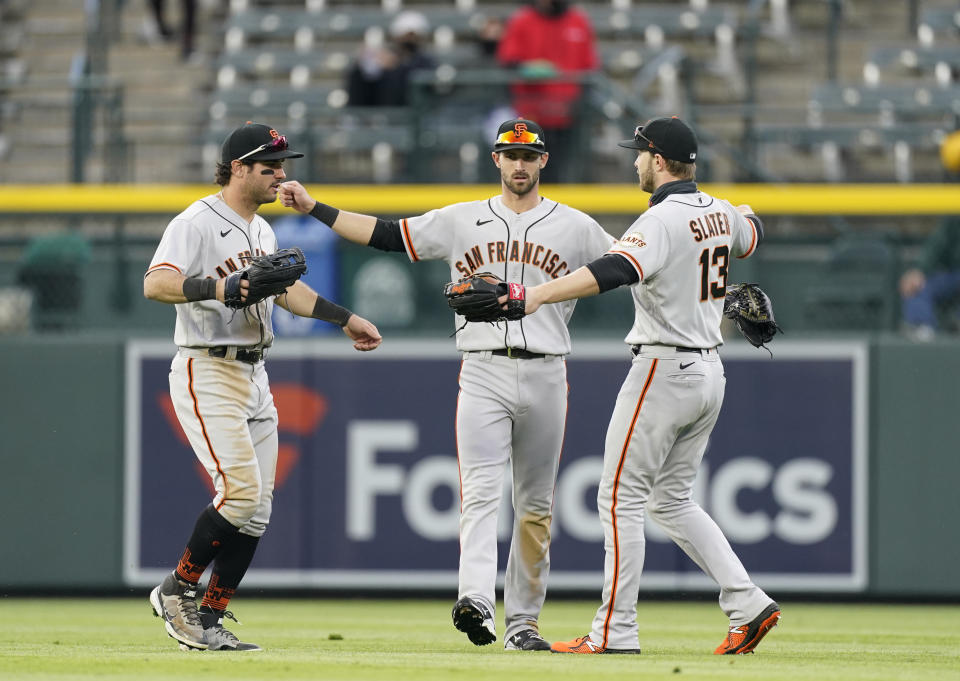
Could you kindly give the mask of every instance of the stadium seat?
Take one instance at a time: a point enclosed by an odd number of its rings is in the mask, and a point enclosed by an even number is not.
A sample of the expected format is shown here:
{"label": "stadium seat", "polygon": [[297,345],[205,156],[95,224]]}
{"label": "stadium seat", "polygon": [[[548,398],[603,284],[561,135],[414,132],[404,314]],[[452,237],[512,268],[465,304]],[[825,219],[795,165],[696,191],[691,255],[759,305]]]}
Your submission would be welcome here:
{"label": "stadium seat", "polygon": [[883,78],[884,73],[890,74],[905,73],[914,76],[928,77],[932,75],[939,85],[945,85],[955,81],[957,72],[960,67],[960,44],[923,47],[918,45],[875,47],[864,64],[864,82],[869,85],[879,83]]}
{"label": "stadium seat", "polygon": [[960,6],[946,7],[927,8],[922,11],[917,30],[917,39],[920,44],[927,47],[931,46],[937,41],[938,37],[955,40],[960,32]]}
{"label": "stadium seat", "polygon": [[849,179],[848,167],[856,155],[877,154],[889,157],[889,175],[901,183],[914,180],[913,157],[918,150],[936,151],[948,129],[943,126],[934,124],[906,124],[885,126],[844,123],[816,126],[767,124],[754,126],[751,135],[765,157],[765,165],[781,152],[784,145],[792,148],[792,153],[814,152],[820,154],[823,165],[823,177],[830,181],[843,181]]}
{"label": "stadium seat", "polygon": [[928,84],[857,85],[826,82],[815,87],[808,104],[808,121],[812,126],[822,122],[824,115],[832,113],[870,113],[878,115],[878,123],[891,123],[895,120],[917,120],[923,118],[930,120],[940,120],[947,116],[960,114],[960,85],[939,86]]}

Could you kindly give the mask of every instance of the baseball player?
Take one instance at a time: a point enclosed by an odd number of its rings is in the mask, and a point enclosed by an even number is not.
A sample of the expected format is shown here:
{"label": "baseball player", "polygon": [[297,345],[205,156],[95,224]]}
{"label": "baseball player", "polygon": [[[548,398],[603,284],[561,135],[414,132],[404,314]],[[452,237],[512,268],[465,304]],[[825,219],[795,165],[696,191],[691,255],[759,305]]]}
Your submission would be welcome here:
{"label": "baseball player", "polygon": [[693,561],[720,585],[720,606],[730,621],[729,633],[715,654],[751,653],[767,631],[779,622],[779,606],[752,581],[715,522],[691,499],[696,473],[722,405],[725,380],[717,348],[722,342],[720,324],[731,259],[751,256],[762,237],[762,224],[748,206],[734,206],[699,191],[694,181],[697,141],[692,130],[676,117],[650,120],[619,146],[637,150],[636,167],[642,190],[652,193],[649,207],[606,254],[567,276],[526,290],[526,313],[541,314],[543,303],[555,303],[593,295],[624,285],[632,285],[636,320],[626,339],[634,355],[631,368],[620,390],[606,436],[602,478],[598,490],[598,506],[605,539],[605,573],[601,604],[589,633],[571,641],[553,643],[552,651],[570,653],[638,653],[637,602],[644,557],[644,516],[646,510]]}
{"label": "baseball player", "polygon": [[[260,649],[255,644],[242,642],[221,624],[224,617],[233,618],[226,608],[244,575],[270,519],[278,451],[277,414],[264,365],[265,350],[273,344],[272,298],[237,311],[223,306],[226,278],[243,266],[245,257],[277,251],[277,240],[269,224],[255,212],[261,205],[275,201],[280,183],[285,179],[283,160],[304,156],[288,149],[285,138],[268,126],[249,122],[231,132],[224,141],[215,179],[222,191],[196,201],[168,224],[144,279],[144,297],[176,306],[177,315],[174,341],[180,347],[171,364],[170,391],[177,417],[197,456],[213,480],[217,496],[201,513],[176,568],[148,597],[156,614],[163,619],[166,632],[185,649],[245,651]],[[293,314],[338,323],[358,351],[374,350],[382,340],[374,324],[319,296],[300,280],[275,301]],[[199,608],[196,602],[201,576],[212,562],[212,571]],[[249,284],[241,281],[241,299],[245,299]]]}
{"label": "baseball player", "polygon": [[[469,323],[456,315],[457,347],[462,353],[456,432],[461,488],[459,588],[452,621],[476,646],[495,642],[495,584],[497,568],[497,514],[506,464],[512,469],[514,524],[504,586],[505,648],[509,650],[549,650],[549,644],[539,634],[538,621],[547,586],[553,493],[565,426],[567,395],[565,356],[572,349],[567,326],[574,306],[566,302],[519,321],[499,323]],[[539,195],[539,175],[549,159],[542,129],[531,120],[515,119],[500,124],[491,158],[501,174],[501,195],[484,200],[455,204],[397,222],[338,210],[314,200],[298,182],[283,183],[279,194],[283,204],[313,215],[350,241],[387,251],[405,252],[411,262],[437,258],[448,262],[453,280],[481,270],[531,285],[558,279],[606,251],[614,240],[591,217]]]}

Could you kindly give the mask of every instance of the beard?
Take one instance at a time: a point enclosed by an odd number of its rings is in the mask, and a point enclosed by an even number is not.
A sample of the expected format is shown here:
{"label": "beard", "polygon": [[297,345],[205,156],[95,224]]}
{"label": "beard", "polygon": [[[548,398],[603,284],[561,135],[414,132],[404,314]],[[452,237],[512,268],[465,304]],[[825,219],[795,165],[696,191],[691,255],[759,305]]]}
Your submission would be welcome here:
{"label": "beard", "polygon": [[652,173],[642,172],[640,178],[640,186],[642,190],[648,193],[652,193],[655,189],[654,182],[654,178]]}
{"label": "beard", "polygon": [[272,203],[276,201],[278,197],[278,190],[273,187],[273,185],[271,185],[266,188],[257,192],[255,196],[255,201],[260,205]]}
{"label": "beard", "polygon": [[537,186],[539,178],[539,171],[531,173],[523,180],[524,184],[521,184],[513,178],[513,173],[505,174],[502,177],[504,183],[510,191],[519,196],[524,196]]}
{"label": "beard", "polygon": [[638,170],[640,189],[648,193],[652,193],[655,188],[655,180],[654,171],[652,165],[652,157],[648,162],[643,164]]}

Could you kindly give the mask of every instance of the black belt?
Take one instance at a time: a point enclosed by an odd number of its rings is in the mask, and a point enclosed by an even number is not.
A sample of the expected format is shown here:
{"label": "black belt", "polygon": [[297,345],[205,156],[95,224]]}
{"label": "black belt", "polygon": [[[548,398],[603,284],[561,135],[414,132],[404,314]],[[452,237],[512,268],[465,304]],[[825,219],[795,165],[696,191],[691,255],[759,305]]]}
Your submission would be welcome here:
{"label": "black belt", "polygon": [[[263,353],[262,349],[256,348],[246,348],[238,347],[236,350],[236,355],[235,359],[239,361],[251,364],[255,364],[259,362],[263,359]],[[226,358],[229,350],[228,346],[217,346],[208,349],[208,354],[213,357],[222,358]]]}
{"label": "black belt", "polygon": [[542,359],[546,357],[546,354],[538,353],[533,353],[526,350],[513,348],[506,348],[502,349],[496,349],[491,351],[491,354],[501,356],[505,356],[514,359]]}
{"label": "black belt", "polygon": [[[646,347],[673,347],[678,352],[692,353],[701,354],[701,348],[696,348],[677,346],[667,346],[649,345]],[[643,345],[632,345],[631,350],[634,355],[638,355],[642,352]]]}

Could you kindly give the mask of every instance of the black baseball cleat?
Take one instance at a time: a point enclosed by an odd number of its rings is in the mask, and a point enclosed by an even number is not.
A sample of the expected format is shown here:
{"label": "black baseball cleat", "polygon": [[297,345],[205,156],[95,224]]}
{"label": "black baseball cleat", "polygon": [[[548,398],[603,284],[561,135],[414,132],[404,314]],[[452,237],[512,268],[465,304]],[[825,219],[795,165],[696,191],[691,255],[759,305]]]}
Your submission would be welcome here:
{"label": "black baseball cleat", "polygon": [[468,597],[463,597],[456,602],[452,612],[453,623],[456,629],[467,634],[470,641],[477,646],[486,645],[496,641],[495,625],[492,613],[484,604]]}
{"label": "black baseball cleat", "polygon": [[772,602],[755,618],[748,624],[730,627],[726,638],[714,652],[714,654],[744,654],[752,652],[769,630],[777,625],[781,616],[780,608],[776,602]]}
{"label": "black baseball cleat", "polygon": [[532,628],[528,628],[520,631],[508,638],[504,646],[505,650],[536,651],[550,651],[551,647],[550,643],[544,640],[536,630]]}

